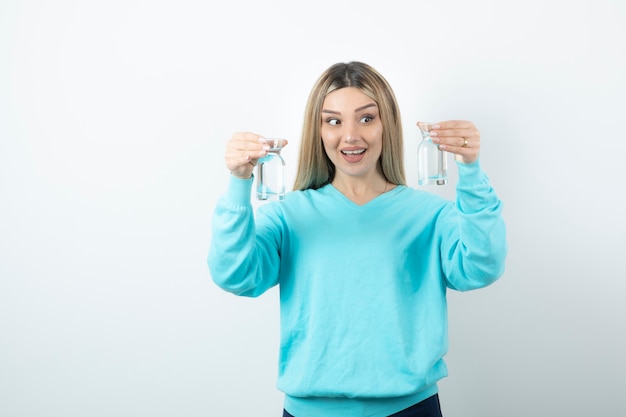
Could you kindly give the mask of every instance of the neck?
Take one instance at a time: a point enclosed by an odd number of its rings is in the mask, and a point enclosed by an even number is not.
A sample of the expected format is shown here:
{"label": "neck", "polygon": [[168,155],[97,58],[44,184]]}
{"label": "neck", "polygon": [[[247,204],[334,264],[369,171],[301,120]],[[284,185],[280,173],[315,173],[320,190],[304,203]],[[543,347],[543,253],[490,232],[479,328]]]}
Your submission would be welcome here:
{"label": "neck", "polygon": [[337,177],[332,181],[332,185],[349,199],[358,204],[363,204],[390,190],[393,186],[381,175],[369,180],[346,177]]}

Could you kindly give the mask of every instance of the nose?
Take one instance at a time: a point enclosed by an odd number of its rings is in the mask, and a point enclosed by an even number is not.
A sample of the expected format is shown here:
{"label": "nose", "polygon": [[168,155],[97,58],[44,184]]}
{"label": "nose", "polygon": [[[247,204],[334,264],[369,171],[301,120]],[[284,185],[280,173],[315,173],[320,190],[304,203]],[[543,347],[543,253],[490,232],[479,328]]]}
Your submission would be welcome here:
{"label": "nose", "polygon": [[344,142],[351,144],[358,142],[360,138],[359,130],[357,124],[353,122],[349,122],[351,123],[344,123]]}

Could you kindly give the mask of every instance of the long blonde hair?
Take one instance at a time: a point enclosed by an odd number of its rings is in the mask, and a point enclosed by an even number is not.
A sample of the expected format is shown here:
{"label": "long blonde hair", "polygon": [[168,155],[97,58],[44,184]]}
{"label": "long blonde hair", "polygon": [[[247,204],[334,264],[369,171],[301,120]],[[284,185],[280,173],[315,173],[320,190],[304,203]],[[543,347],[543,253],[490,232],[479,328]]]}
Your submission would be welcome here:
{"label": "long blonde hair", "polygon": [[362,62],[354,61],[346,63],[337,63],[329,67],[317,80],[308,98],[305,110],[298,166],[293,190],[317,189],[331,182],[335,174],[335,167],[324,150],[321,138],[321,111],[325,97],[330,93],[336,90],[347,87],[356,87],[371,98],[377,103],[383,125],[383,142],[379,165],[383,175],[391,184],[406,185],[404,168],[403,149],[403,138],[400,112],[394,92],[385,78],[372,67]]}

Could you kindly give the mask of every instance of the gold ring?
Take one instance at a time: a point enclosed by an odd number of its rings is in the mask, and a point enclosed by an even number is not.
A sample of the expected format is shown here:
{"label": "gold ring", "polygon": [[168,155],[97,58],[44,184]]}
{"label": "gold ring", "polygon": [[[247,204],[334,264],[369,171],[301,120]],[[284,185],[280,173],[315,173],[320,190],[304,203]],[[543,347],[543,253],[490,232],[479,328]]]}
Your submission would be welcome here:
{"label": "gold ring", "polygon": [[464,143],[463,143],[462,147],[466,147],[468,143],[468,142],[467,138],[462,138],[464,139]]}

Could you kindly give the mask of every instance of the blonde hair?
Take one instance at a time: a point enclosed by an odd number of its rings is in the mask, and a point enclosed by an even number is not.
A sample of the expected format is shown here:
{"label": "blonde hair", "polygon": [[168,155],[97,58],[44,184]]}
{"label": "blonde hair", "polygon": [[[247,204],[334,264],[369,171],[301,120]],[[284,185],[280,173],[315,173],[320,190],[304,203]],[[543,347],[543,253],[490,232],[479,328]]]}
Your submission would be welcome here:
{"label": "blonde hair", "polygon": [[317,189],[331,182],[335,174],[335,168],[324,149],[321,137],[321,110],[325,97],[330,93],[336,90],[347,87],[355,87],[374,100],[378,106],[383,127],[382,150],[379,162],[379,166],[384,177],[391,183],[401,185],[406,185],[404,169],[403,148],[403,138],[400,112],[394,92],[384,77],[369,65],[356,61],[345,63],[337,63],[329,67],[317,80],[308,98],[305,110],[298,166],[293,190]]}

